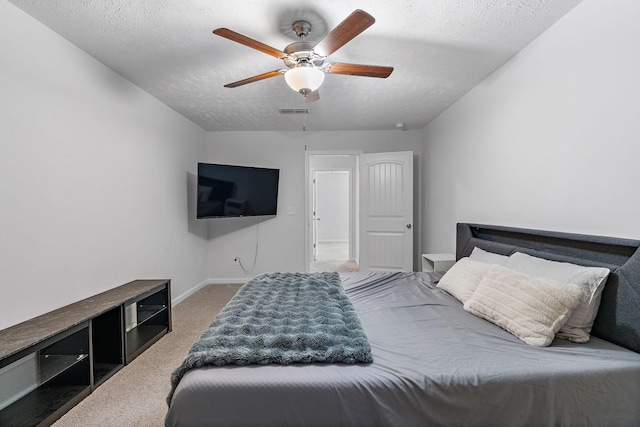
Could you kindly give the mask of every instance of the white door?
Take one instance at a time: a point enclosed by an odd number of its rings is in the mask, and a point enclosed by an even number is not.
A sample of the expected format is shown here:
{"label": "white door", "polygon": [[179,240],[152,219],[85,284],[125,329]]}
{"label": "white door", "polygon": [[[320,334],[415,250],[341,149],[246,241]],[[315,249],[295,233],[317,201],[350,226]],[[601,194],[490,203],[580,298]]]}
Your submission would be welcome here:
{"label": "white door", "polygon": [[413,271],[413,152],[395,152],[393,153],[377,153],[360,155],[360,168],[361,185],[360,198],[360,228],[360,271]]}

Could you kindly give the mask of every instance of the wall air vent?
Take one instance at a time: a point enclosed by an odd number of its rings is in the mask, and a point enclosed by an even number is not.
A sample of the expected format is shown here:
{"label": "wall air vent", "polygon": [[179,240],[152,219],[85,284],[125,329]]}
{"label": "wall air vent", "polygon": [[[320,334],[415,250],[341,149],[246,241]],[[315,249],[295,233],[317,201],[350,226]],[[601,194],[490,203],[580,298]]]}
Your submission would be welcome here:
{"label": "wall air vent", "polygon": [[279,114],[286,114],[284,115],[293,114],[310,114],[311,110],[308,108],[279,108],[278,110]]}

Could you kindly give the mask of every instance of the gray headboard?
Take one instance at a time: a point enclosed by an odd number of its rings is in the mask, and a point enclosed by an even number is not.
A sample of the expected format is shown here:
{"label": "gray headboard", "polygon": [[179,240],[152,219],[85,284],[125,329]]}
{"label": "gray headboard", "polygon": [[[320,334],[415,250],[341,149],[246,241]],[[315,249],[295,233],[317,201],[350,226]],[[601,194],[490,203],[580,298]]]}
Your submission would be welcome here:
{"label": "gray headboard", "polygon": [[555,261],[568,262],[585,266],[608,267],[611,271],[602,294],[602,301],[591,334],[640,353],[640,249],[640,241],[627,239],[556,232],[487,225],[460,223],[457,226],[456,259],[469,255],[474,247],[505,255],[509,255],[517,251]]}

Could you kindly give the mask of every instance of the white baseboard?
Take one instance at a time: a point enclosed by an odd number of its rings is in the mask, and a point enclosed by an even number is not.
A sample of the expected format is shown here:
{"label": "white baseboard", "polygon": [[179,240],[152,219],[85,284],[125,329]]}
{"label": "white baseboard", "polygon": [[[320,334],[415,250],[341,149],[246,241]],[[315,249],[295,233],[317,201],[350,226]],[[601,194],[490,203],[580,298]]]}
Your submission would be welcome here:
{"label": "white baseboard", "polygon": [[224,279],[218,278],[220,279],[207,279],[182,294],[172,298],[172,307],[178,304],[204,287],[211,284],[234,284],[241,283],[243,284],[252,279],[250,278],[230,278]]}
{"label": "white baseboard", "polygon": [[247,277],[249,278],[228,278],[208,279],[208,283],[211,284],[236,284],[240,283],[242,284],[246,283],[252,279],[254,279],[251,277]]}
{"label": "white baseboard", "polygon": [[199,290],[205,286],[209,283],[208,280],[204,281],[178,296],[172,297],[172,306],[174,306],[178,304]]}

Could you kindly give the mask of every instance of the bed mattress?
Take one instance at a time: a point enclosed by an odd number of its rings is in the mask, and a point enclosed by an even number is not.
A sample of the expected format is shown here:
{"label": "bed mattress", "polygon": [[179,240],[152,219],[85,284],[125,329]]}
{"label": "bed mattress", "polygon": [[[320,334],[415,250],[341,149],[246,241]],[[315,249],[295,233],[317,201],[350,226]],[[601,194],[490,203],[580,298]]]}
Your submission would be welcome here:
{"label": "bed mattress", "polygon": [[352,365],[319,363],[286,365],[202,367],[186,373],[176,388],[166,418],[166,426],[258,425],[263,426],[301,425],[310,426],[346,425],[361,426],[387,425],[474,426],[610,425],[627,426],[640,424],[640,355],[595,337],[587,344],[578,344],[556,338],[551,346],[542,348],[529,346],[502,329],[463,310],[461,303],[435,286],[442,273],[341,273],[343,285],[357,312],[372,349],[373,363]]}

